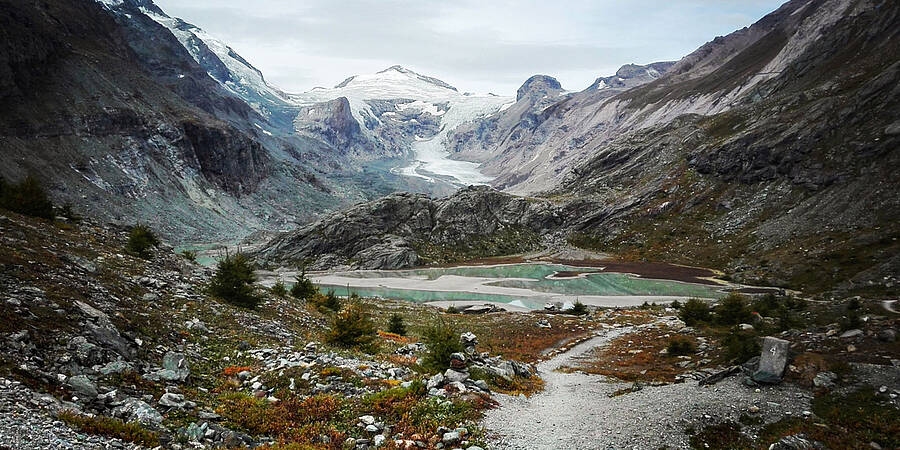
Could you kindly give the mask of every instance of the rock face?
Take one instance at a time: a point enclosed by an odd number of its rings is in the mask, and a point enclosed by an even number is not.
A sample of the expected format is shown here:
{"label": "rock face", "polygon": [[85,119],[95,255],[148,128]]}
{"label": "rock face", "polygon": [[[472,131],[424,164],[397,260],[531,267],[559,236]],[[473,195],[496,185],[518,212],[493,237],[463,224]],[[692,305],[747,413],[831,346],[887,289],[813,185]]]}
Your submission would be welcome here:
{"label": "rock face", "polygon": [[645,65],[630,64],[622,66],[613,76],[603,77],[598,78],[586,90],[606,90],[611,95],[621,91],[642,85],[656,80],[663,76],[675,63],[674,61],[668,61],[666,62],[658,62]]}
{"label": "rock face", "polygon": [[447,261],[472,257],[519,253],[537,248],[539,235],[559,225],[562,221],[557,209],[548,202],[531,200],[504,194],[487,187],[469,187],[450,197],[436,200],[422,195],[400,193],[330,216],[304,228],[277,237],[255,253],[258,258],[279,264],[314,259],[313,267],[342,266],[367,269],[395,269],[419,265],[432,261]]}
{"label": "rock face", "polygon": [[544,75],[535,75],[526,80],[523,84],[517,91],[517,102],[527,97],[530,102],[534,103],[543,98],[549,96],[554,96],[563,91],[562,87],[558,80],[550,76]]}
{"label": "rock face", "polygon": [[358,154],[366,154],[365,147],[372,145],[363,135],[359,124],[352,114],[350,103],[346,97],[342,97],[326,102],[301,108],[294,122],[295,128],[300,132],[317,136],[321,136],[338,151],[345,152],[351,152],[355,150]]}

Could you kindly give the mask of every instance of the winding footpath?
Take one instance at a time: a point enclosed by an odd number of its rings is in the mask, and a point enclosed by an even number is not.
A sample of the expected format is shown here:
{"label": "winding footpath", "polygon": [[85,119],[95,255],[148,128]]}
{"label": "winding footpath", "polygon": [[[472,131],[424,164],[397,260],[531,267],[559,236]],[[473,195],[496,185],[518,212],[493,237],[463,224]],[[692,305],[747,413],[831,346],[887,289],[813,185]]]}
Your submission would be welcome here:
{"label": "winding footpath", "polygon": [[752,406],[760,407],[761,418],[771,421],[789,414],[800,414],[808,408],[809,396],[790,386],[784,385],[763,388],[759,392],[741,385],[741,377],[733,376],[713,386],[700,387],[696,381],[655,387],[646,387],[640,391],[610,398],[608,394],[631,385],[601,376],[576,372],[565,373],[555,370],[565,366],[574,366],[578,358],[587,355],[592,349],[608,344],[612,339],[637,330],[629,327],[607,330],[568,351],[538,365],[538,370],[545,382],[545,390],[529,398],[497,395],[500,406],[488,412],[484,423],[493,448],[508,449],[655,449],[665,446],[672,448],[690,448],[685,429],[697,422],[712,424],[728,420],[735,420]]}

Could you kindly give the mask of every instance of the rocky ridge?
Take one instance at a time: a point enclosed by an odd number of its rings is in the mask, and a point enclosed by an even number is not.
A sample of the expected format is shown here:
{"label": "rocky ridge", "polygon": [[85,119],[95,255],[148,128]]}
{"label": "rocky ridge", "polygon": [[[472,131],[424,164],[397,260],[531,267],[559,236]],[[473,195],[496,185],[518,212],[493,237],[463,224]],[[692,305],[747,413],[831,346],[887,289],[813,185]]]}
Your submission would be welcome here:
{"label": "rocky ridge", "polygon": [[541,234],[562,224],[563,219],[558,209],[548,202],[517,197],[502,193],[485,186],[467,188],[448,198],[434,199],[418,194],[398,193],[325,218],[312,224],[275,238],[253,254],[266,263],[296,265],[309,264],[309,268],[345,267],[370,269],[403,268],[452,259],[458,260],[501,253],[518,253],[538,248]]}

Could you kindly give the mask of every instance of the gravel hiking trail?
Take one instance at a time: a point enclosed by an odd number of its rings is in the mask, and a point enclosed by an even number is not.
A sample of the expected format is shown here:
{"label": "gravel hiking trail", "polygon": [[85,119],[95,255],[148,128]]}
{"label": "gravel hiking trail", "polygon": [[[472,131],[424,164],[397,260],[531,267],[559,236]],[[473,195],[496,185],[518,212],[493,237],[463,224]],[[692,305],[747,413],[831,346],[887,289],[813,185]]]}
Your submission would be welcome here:
{"label": "gravel hiking trail", "polygon": [[713,386],[699,387],[696,381],[645,388],[639,391],[610,398],[608,394],[632,384],[600,376],[577,372],[566,373],[555,370],[565,366],[574,366],[578,358],[622,335],[640,331],[634,327],[603,330],[600,334],[537,366],[539,374],[545,381],[545,390],[528,398],[498,394],[499,406],[487,412],[484,423],[493,449],[655,449],[665,446],[672,448],[690,448],[685,430],[691,422],[716,423],[736,419],[754,405],[760,408],[760,417],[766,419],[780,417],[786,414],[800,414],[809,407],[809,396],[786,384],[764,388],[759,392],[741,385],[742,376],[732,376]]}

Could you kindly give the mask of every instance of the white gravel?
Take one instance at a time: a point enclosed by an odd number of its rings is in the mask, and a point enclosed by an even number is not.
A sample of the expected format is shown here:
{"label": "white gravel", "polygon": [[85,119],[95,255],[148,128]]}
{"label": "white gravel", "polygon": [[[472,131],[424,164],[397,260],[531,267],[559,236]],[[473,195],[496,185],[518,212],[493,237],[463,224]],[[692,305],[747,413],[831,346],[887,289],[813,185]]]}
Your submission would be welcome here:
{"label": "white gravel", "polygon": [[484,422],[494,447],[504,449],[657,449],[664,446],[671,448],[689,448],[686,430],[690,425],[718,423],[727,420],[735,420],[753,405],[759,406],[761,415],[768,423],[777,420],[789,413],[796,415],[809,408],[809,395],[788,384],[761,388],[760,392],[741,384],[742,376],[733,376],[713,386],[700,388],[696,381],[656,387],[645,387],[640,391],[611,398],[607,395],[629,385],[601,376],[578,373],[561,373],[553,370],[566,365],[574,366],[574,358],[584,355],[593,348],[607,344],[611,339],[634,330],[630,328],[604,330],[603,334],[579,344],[570,351],[538,365],[538,369],[546,384],[544,391],[529,398],[498,395],[499,407],[488,412]]}

